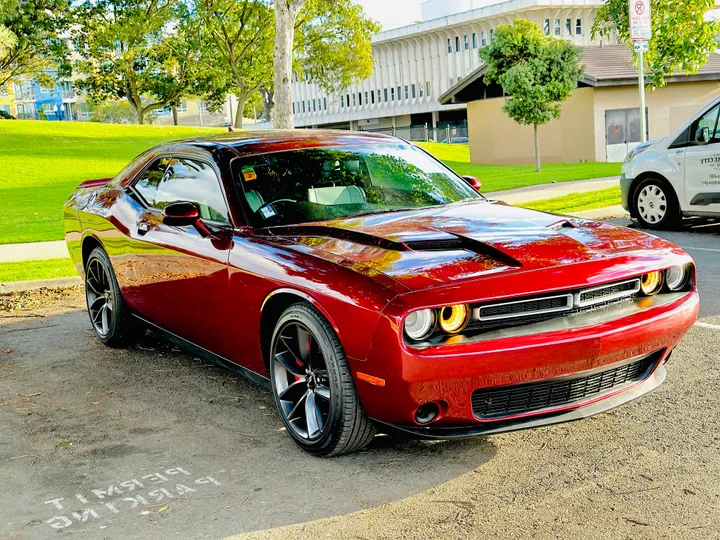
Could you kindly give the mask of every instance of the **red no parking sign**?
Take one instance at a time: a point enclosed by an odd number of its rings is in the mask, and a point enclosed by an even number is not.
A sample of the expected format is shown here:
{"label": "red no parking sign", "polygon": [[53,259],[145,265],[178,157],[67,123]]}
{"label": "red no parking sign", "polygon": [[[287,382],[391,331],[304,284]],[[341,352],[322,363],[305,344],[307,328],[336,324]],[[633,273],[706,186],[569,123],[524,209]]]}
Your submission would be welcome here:
{"label": "red no parking sign", "polygon": [[650,0],[629,0],[630,30],[630,36],[631,40],[648,40],[652,38],[651,19],[651,13]]}

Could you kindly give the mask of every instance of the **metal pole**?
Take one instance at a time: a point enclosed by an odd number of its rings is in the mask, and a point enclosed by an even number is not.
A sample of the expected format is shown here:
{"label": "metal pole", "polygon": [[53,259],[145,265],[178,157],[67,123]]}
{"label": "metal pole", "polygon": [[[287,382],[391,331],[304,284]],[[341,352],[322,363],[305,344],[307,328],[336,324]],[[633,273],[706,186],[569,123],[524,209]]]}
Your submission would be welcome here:
{"label": "metal pole", "polygon": [[640,103],[641,133],[641,142],[647,142],[647,119],[646,112],[645,89],[644,64],[644,53],[639,50],[638,55],[639,83]]}

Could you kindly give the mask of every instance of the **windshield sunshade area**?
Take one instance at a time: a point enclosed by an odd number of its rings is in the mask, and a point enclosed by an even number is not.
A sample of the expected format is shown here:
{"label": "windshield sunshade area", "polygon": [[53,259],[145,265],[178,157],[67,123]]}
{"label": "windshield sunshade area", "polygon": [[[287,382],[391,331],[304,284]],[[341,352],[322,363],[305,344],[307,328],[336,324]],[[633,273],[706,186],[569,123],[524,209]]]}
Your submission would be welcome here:
{"label": "windshield sunshade area", "polygon": [[233,162],[239,196],[244,201],[251,225],[258,227],[286,225],[437,206],[481,197],[457,175],[419,149],[409,144],[378,145],[358,147],[334,147],[303,149],[244,157]]}

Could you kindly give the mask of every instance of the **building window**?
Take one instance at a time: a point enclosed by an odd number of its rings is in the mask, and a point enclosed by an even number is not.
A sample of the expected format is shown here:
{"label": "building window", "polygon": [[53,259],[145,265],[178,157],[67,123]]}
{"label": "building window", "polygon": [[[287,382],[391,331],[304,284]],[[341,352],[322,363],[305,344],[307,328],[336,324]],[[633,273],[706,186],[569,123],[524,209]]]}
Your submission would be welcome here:
{"label": "building window", "polygon": [[317,101],[318,100],[314,99],[312,101],[313,112],[315,112],[317,111],[316,107]]}
{"label": "building window", "polygon": [[354,93],[352,95],[353,107],[357,105],[356,96]]}
{"label": "building window", "polygon": [[177,112],[182,113],[183,113],[187,112],[188,108],[187,107],[187,102],[186,100],[182,100],[178,106],[177,108]]}
{"label": "building window", "polygon": [[371,104],[375,104],[375,91],[372,91],[370,92]]}
{"label": "building window", "polygon": [[[87,103],[81,103],[80,106],[80,116],[83,117],[89,117],[91,113],[91,111]],[[18,107],[18,113],[20,113],[19,106]]]}
{"label": "building window", "polygon": [[565,22],[565,35],[567,36],[571,36],[572,34],[572,20],[568,17]]}
{"label": "building window", "polygon": [[395,99],[395,89],[393,88],[391,88],[390,97],[391,95],[391,101],[394,101]]}
{"label": "building window", "polygon": [[404,88],[405,92],[405,99],[408,100],[409,98],[409,88],[406,84]]}
{"label": "building window", "polygon": [[467,34],[465,34],[464,37],[464,50],[468,50],[469,48],[469,38]]}
{"label": "building window", "polygon": [[340,96],[340,107],[343,108],[344,108],[344,100],[342,96]]}
{"label": "building window", "polygon": [[350,96],[348,93],[346,96],[346,103],[347,107],[350,107]]}
{"label": "building window", "polygon": [[550,35],[550,19],[547,19],[547,17],[544,21],[543,30],[545,35],[548,36]]}
{"label": "building window", "polygon": [[362,92],[358,92],[358,105],[362,106],[363,103],[362,98]]}
{"label": "building window", "polygon": [[495,33],[494,29],[491,29],[489,35],[490,41],[491,44],[494,39],[494,33]]}
{"label": "building window", "polygon": [[561,34],[561,22],[559,18],[556,18],[554,24],[554,35],[556,36],[560,36]]}
{"label": "building window", "polygon": [[448,38],[447,43],[448,53],[452,53],[452,43],[450,38]]}
{"label": "building window", "polygon": [[459,36],[456,36],[455,39],[455,50],[456,52],[460,52],[460,40]]}
{"label": "building window", "polygon": [[424,94],[424,85],[422,84],[420,84],[418,85],[419,89],[419,97],[422,98]]}
{"label": "building window", "polygon": [[323,107],[326,112],[327,110],[327,97],[323,97]]}
{"label": "building window", "polygon": [[577,19],[576,21],[575,34],[578,35],[582,35],[582,19]]}
{"label": "building window", "polygon": [[401,88],[399,85],[397,88],[397,98],[399,102],[402,98]]}
{"label": "building window", "polygon": [[487,45],[486,33],[487,32],[483,31],[481,33],[481,46],[484,47]]}
{"label": "building window", "polygon": [[365,91],[365,105],[368,105],[369,103],[369,92],[367,91]]}
{"label": "building window", "polygon": [[426,82],[426,95],[429,97],[431,95],[430,90],[430,83],[428,82]]}
{"label": "building window", "polygon": [[307,100],[307,108],[309,114],[311,111],[311,101],[309,100]]}
{"label": "building window", "polygon": [[413,84],[411,86],[411,93],[412,99],[415,99],[416,97],[416,86],[417,85]]}
{"label": "building window", "polygon": [[52,91],[52,89],[47,88],[43,86],[40,86],[40,90],[41,94],[50,94]]}
{"label": "building window", "polygon": [[388,102],[388,90],[386,87],[384,90],[384,101],[387,102]]}
{"label": "building window", "polygon": [[292,112],[294,116],[296,113],[295,101],[294,103],[293,101],[292,106]]}
{"label": "building window", "polygon": [[473,49],[477,49],[478,47],[477,33],[473,33],[472,36],[472,45]]}
{"label": "building window", "polygon": [[305,101],[303,101],[302,104],[302,112],[304,113],[306,112]]}

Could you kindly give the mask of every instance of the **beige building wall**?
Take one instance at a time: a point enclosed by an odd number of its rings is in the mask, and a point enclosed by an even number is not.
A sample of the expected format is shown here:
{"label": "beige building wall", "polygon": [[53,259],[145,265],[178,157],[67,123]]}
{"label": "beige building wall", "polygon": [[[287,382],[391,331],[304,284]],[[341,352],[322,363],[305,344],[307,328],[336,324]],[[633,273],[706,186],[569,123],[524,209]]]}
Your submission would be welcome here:
{"label": "beige building wall", "polygon": [[[508,117],[502,110],[505,99],[497,99],[479,100],[468,103],[468,118],[471,162],[475,163],[490,164],[534,164],[534,139],[532,126],[521,126]],[[561,118],[539,127],[539,135],[541,160],[545,163],[577,162],[582,160],[593,161],[595,157],[595,137],[593,107],[593,88],[581,88],[574,91],[572,96],[563,104],[563,112]]]}
{"label": "beige building wall", "polygon": [[[646,104],[648,111],[648,130],[650,139],[665,137],[680,127],[705,105],[720,94],[720,81],[672,83],[665,87],[646,94]],[[594,89],[595,161],[606,161],[605,110],[639,108],[639,92],[637,86],[623,86],[621,87],[599,87]]]}

